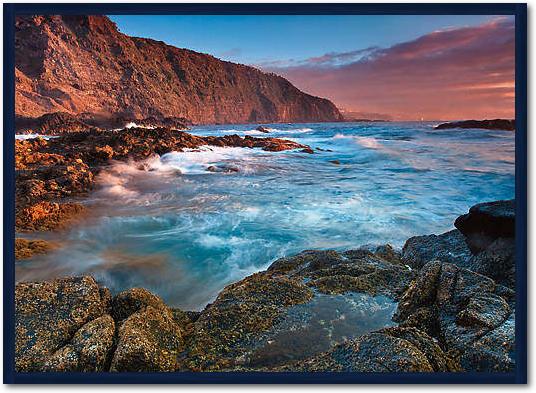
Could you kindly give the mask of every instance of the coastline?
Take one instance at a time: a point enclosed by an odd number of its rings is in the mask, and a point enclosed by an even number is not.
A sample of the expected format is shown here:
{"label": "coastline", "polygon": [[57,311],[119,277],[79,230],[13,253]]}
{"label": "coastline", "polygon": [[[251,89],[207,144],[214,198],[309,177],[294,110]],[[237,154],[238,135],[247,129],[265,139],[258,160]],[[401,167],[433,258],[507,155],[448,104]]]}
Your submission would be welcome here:
{"label": "coastline", "polygon": [[[514,201],[500,201],[476,206],[457,220],[458,229],[439,235],[421,236],[409,239],[400,253],[387,244],[373,250],[362,248],[344,252],[328,251],[307,251],[275,261],[267,270],[254,274],[224,288],[215,300],[199,313],[169,308],[159,297],[142,288],[126,290],[113,297],[91,277],[68,277],[40,283],[19,283],[16,287],[16,364],[19,371],[337,371],[382,372],[394,370],[409,372],[512,371],[514,367],[515,283],[510,280],[515,267],[515,248],[511,237],[497,237],[496,229],[507,221],[513,225]],[[496,280],[481,274],[492,269]]]}

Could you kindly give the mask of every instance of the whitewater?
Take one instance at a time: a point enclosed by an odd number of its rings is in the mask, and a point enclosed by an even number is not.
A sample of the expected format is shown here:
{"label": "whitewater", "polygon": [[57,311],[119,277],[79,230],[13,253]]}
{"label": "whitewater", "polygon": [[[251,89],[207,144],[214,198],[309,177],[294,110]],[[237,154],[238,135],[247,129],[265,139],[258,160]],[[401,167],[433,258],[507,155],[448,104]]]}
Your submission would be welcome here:
{"label": "whitewater", "polygon": [[171,306],[199,310],[212,301],[223,287],[248,275],[267,268],[275,259],[309,249],[347,249],[389,243],[399,249],[410,236],[444,232],[452,229],[454,219],[476,203],[514,197],[515,148],[513,132],[469,129],[433,130],[433,122],[263,124],[271,131],[267,134],[255,129],[257,125],[226,125],[194,127],[190,132],[196,135],[239,135],[270,136],[289,139],[312,147],[314,155],[299,151],[267,152],[258,149],[210,147],[155,156],[143,162],[113,162],[98,175],[97,188],[84,202],[90,209],[90,216],[64,231],[24,235],[48,240],[60,245],[54,252],[16,263],[16,281],[39,280],[68,275],[91,274],[114,292],[133,287],[143,287],[159,295]]}

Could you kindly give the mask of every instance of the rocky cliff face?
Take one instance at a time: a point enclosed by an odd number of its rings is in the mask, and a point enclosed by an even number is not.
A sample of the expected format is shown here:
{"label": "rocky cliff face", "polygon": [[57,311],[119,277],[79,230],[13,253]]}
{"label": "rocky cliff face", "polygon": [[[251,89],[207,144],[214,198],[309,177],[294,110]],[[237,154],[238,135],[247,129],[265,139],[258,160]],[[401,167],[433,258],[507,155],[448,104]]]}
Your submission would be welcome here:
{"label": "rocky cliff face", "polygon": [[303,93],[282,77],[264,73],[252,67],[219,60],[209,55],[167,45],[159,41],[128,36],[119,32],[115,24],[104,16],[26,16],[17,18],[15,43],[16,53],[16,114],[20,119],[37,117],[50,112],[63,112],[81,116],[84,120],[111,119],[119,117],[135,119],[172,117],[184,118],[196,123],[295,122],[322,121],[339,121],[343,118],[331,101]]}

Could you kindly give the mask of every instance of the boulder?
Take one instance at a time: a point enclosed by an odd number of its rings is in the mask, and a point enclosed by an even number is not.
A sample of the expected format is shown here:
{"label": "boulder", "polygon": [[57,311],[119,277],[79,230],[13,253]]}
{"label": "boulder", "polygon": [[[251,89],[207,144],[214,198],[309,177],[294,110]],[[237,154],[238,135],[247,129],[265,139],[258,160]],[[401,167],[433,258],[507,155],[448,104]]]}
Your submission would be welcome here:
{"label": "boulder", "polygon": [[[513,311],[515,292],[497,283],[490,278],[452,264],[433,261],[424,266],[419,275],[400,299],[395,319],[404,326],[425,327],[428,332],[437,339],[445,350],[460,363],[465,371],[495,371],[498,367],[503,371],[513,371],[515,367],[515,358],[514,349],[515,335],[514,324],[507,322],[515,317]],[[489,337],[501,336],[500,345],[492,346]],[[493,364],[497,359],[501,359],[501,365]]]}
{"label": "boulder", "polygon": [[115,325],[113,318],[109,315],[104,315],[87,323],[83,327],[76,332],[70,343],[56,351],[45,363],[43,367],[44,371],[63,372],[69,371],[84,372],[98,372],[107,371],[108,366],[114,341]]}
{"label": "boulder", "polygon": [[17,371],[41,371],[49,359],[54,356],[55,352],[69,343],[77,331],[89,322],[103,315],[105,307],[98,285],[92,277],[86,276],[84,277],[72,277],[57,279],[53,281],[34,283],[20,283],[16,285],[15,292],[15,361]]}
{"label": "boulder", "polygon": [[121,321],[127,318],[136,312],[150,306],[156,309],[167,309],[167,307],[161,298],[153,294],[149,291],[143,288],[134,288],[127,290],[120,293],[115,296],[112,301],[112,315],[116,321]]}
{"label": "boulder", "polygon": [[134,313],[123,321],[119,329],[117,348],[112,359],[110,371],[117,372],[133,372],[137,371],[154,372],[175,371],[178,366],[178,357],[183,344],[182,331],[174,319],[170,310],[166,308],[148,306]]}
{"label": "boulder", "polygon": [[470,208],[469,213],[461,216],[457,218],[454,224],[466,238],[467,245],[475,255],[483,251],[498,238],[515,238],[515,200],[503,200],[492,202],[478,204]]}

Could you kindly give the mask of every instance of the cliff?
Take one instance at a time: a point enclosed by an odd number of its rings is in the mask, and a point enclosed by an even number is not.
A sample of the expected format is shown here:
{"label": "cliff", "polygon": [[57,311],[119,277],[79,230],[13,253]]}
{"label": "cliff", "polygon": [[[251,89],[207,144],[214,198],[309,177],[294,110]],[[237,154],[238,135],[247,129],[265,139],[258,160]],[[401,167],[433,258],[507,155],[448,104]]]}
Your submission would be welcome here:
{"label": "cliff", "polygon": [[19,119],[35,118],[47,113],[62,112],[79,116],[88,123],[119,118],[137,119],[153,118],[182,118],[198,124],[209,123],[285,122],[341,121],[342,116],[331,101],[303,93],[282,77],[264,73],[252,67],[219,60],[213,56],[171,46],[159,41],[128,36],[120,32],[114,23],[105,16],[26,16],[17,18],[15,39],[16,61],[16,114]]}

